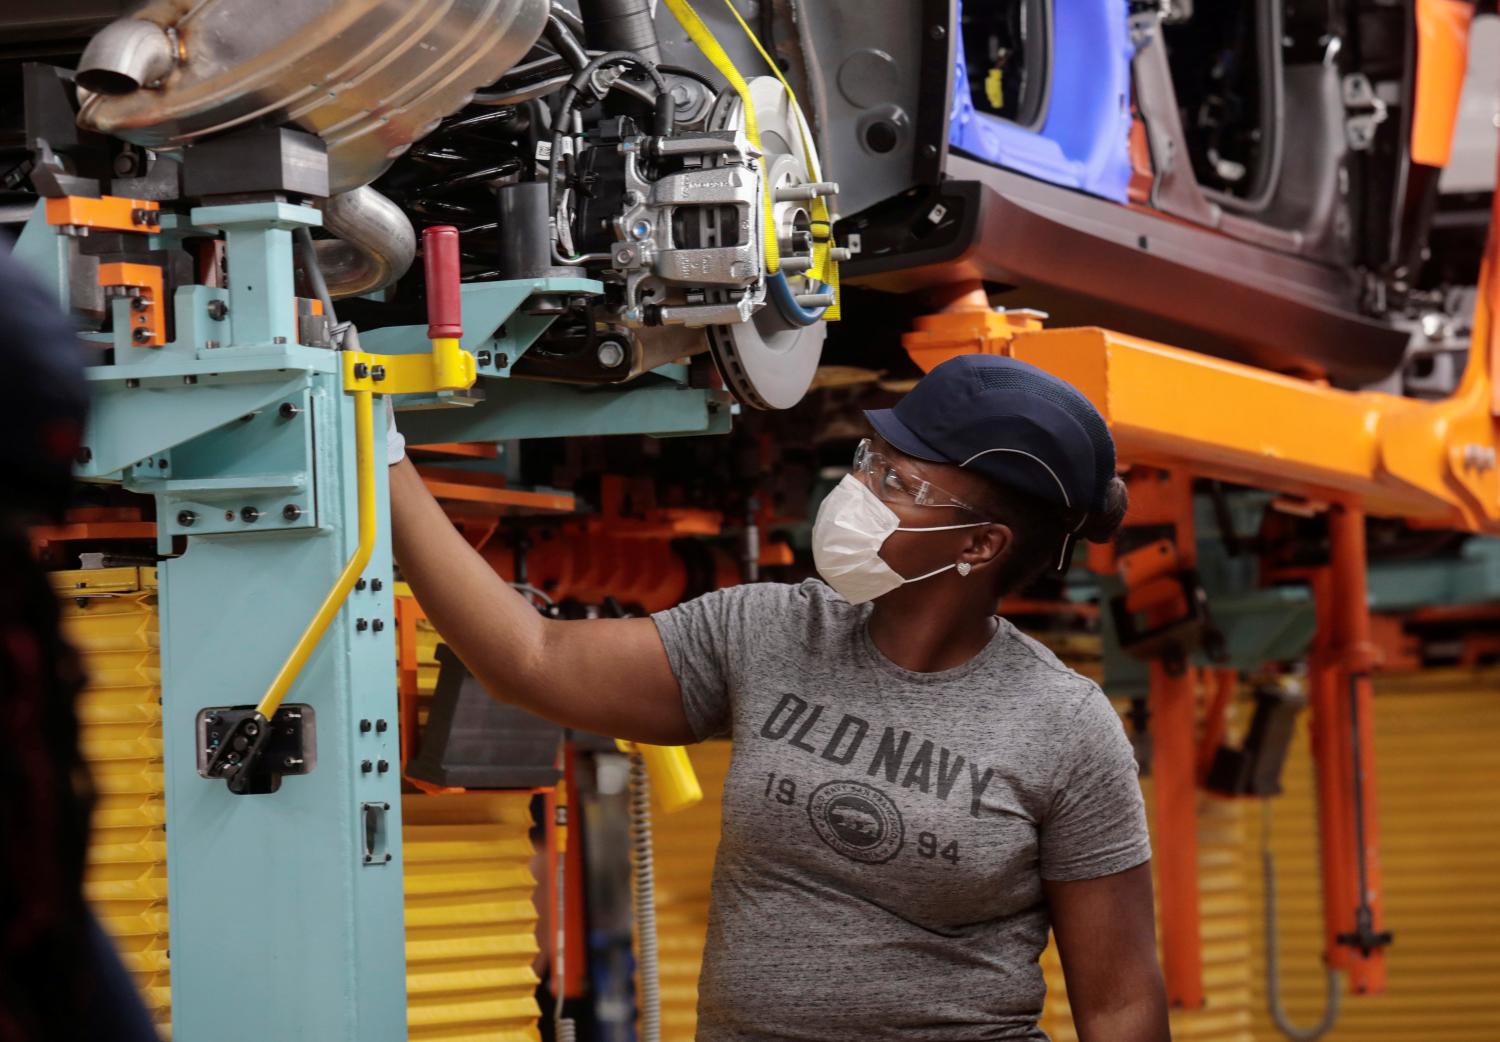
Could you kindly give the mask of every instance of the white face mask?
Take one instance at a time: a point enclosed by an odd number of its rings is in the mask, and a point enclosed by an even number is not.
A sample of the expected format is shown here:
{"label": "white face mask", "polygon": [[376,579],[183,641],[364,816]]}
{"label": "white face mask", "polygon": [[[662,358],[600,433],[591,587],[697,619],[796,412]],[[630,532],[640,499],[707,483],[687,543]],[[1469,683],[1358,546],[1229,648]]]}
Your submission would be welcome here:
{"label": "white face mask", "polygon": [[902,527],[898,516],[858,478],[851,474],[845,476],[819,507],[812,534],[812,548],[816,569],[827,584],[853,605],[870,601],[906,583],[915,582],[940,574],[956,567],[954,562],[915,578],[904,578],[879,557],[879,551],[890,534],[896,531],[945,531],[987,525],[987,521],[933,527]]}

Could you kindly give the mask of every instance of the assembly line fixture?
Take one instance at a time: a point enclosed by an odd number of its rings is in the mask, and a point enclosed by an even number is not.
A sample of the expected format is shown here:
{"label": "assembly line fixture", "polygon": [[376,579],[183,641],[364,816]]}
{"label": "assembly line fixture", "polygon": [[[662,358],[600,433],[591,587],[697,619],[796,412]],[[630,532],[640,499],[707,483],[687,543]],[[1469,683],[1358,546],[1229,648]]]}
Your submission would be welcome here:
{"label": "assembly line fixture", "polygon": [[[592,279],[542,278],[462,286],[462,330],[443,331],[459,379],[418,380],[441,369],[428,328],[408,325],[370,332],[356,352],[309,345],[294,284],[294,232],[321,223],[317,208],[280,201],[232,202],[173,214],[146,200],[51,199],[38,206],[17,245],[17,254],[54,286],[67,285],[68,236],[107,232],[138,237],[145,251],[174,246],[189,236],[223,240],[228,285],[181,284],[170,301],[151,297],[151,287],[121,286],[112,298],[114,333],[94,336],[100,353],[86,371],[95,402],[76,471],[83,480],[114,483],[155,498],[158,523],[163,711],[174,1031],[182,1037],[401,1039],[406,1035],[401,841],[396,727],[361,731],[358,721],[395,719],[394,675],[388,490],[375,396],[394,390],[426,407],[408,425],[412,441],[465,441],[586,434],[705,433],[727,428],[731,408],[721,392],[687,388],[682,367],[668,367],[644,387],[591,389],[508,380],[508,370],[552,319],[524,311],[532,295],[598,293]],[[224,983],[249,980],[274,1001],[235,1003],[233,1030],[226,1035]],[[155,320],[170,306],[176,335],[157,344]],[[237,771],[253,746],[261,754],[255,771]]]}

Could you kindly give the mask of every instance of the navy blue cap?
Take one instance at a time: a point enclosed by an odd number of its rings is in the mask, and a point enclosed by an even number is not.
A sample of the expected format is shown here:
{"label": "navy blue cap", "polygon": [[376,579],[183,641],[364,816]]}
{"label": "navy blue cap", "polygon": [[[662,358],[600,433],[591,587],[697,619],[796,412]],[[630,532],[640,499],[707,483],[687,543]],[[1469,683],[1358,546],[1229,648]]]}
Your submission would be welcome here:
{"label": "navy blue cap", "polygon": [[955,357],[934,368],[893,408],[865,412],[872,426],[888,443],[905,454],[928,461],[955,464],[1070,511],[1103,511],[1108,486],[1116,471],[1115,445],[1105,422],[1093,405],[1070,384],[1028,363],[1004,356],[972,354]]}

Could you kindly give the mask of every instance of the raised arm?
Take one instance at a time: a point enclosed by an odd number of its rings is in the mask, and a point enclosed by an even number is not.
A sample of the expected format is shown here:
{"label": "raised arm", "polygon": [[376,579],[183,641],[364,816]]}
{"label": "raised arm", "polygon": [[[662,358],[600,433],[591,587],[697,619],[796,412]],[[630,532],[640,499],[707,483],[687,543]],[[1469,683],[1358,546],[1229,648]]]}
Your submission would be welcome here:
{"label": "raised arm", "polygon": [[681,693],[655,624],[649,619],[562,621],[545,619],[492,569],[455,529],[407,458],[390,470],[394,554],[404,576],[444,640],[493,696],[563,725],[650,744],[684,744],[694,739],[683,710]]}

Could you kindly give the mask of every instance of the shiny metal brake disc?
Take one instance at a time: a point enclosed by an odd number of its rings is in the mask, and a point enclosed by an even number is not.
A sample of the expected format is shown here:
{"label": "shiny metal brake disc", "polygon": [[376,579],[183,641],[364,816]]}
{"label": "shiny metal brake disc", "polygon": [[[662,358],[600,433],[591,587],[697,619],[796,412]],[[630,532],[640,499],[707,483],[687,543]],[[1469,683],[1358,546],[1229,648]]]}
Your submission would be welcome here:
{"label": "shiny metal brake disc", "polygon": [[[741,402],[758,409],[786,409],[803,398],[816,372],[826,334],[824,321],[801,324],[789,318],[767,293],[767,301],[748,322],[707,327],[708,340],[716,365],[727,386]],[[806,162],[797,116],[783,86],[774,77],[759,77],[748,81],[765,154],[766,191],[821,179],[817,156]],[[774,204],[773,213],[783,258],[792,258],[785,276],[794,294],[814,291],[819,287],[791,269],[811,258],[810,215],[805,201],[791,200]],[[739,96],[726,91],[711,117],[711,130],[739,130],[743,119]],[[715,291],[710,300],[731,300],[728,291]]]}

